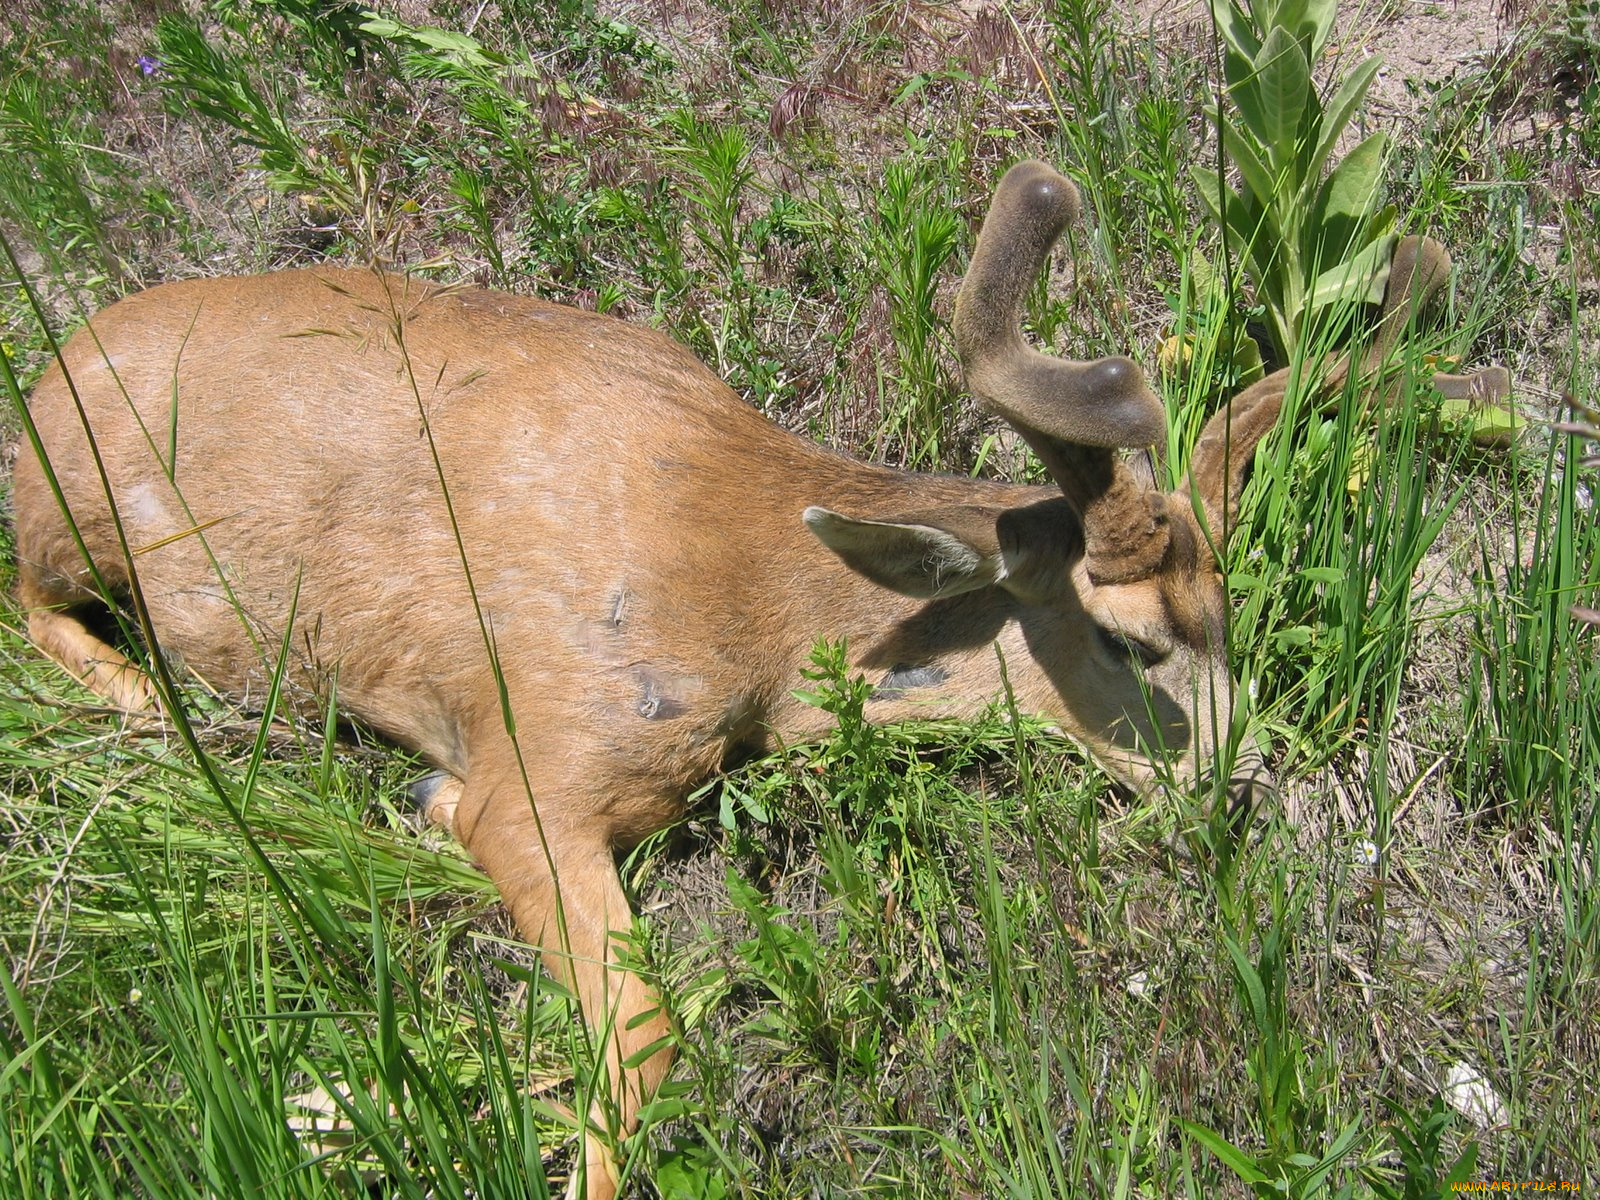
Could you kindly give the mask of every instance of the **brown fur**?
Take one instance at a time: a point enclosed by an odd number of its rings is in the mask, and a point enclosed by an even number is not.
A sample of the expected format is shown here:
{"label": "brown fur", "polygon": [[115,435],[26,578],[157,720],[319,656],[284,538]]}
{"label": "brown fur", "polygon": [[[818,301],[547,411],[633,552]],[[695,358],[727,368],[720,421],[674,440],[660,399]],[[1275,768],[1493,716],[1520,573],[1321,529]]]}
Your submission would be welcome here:
{"label": "brown fur", "polygon": [[[1230,727],[1232,685],[1222,647],[1226,596],[1187,496],[1149,494],[1103,449],[1087,461],[1141,497],[1120,530],[1103,486],[1044,489],[895,472],[843,458],[781,430],[754,412],[684,349],[658,333],[546,303],[363,271],[324,269],[164,285],[101,312],[36,388],[30,410],[90,557],[110,589],[139,585],[161,646],[246,704],[265,695],[278,646],[287,645],[290,694],[316,712],[331,688],[344,711],[420,752],[452,776],[433,805],[496,882],[520,926],[608,1038],[618,1134],[667,1071],[666,1017],[641,978],[616,966],[617,940],[631,925],[612,854],[680,817],[685,793],[736,753],[821,731],[827,718],[790,694],[817,638],[848,638],[854,664],[874,676],[908,666],[936,668],[870,702],[875,719],[976,712],[1000,693],[999,647],[1020,707],[1053,717],[1127,784],[1146,786],[1155,774],[1149,746],[1165,745],[1182,776],[1195,774]],[[101,599],[36,458],[24,452],[14,478],[21,594],[36,645],[90,686],[130,709],[151,704],[150,683],[82,623],[77,608]],[[980,302],[1028,277],[1060,227],[1040,232],[1025,214],[1002,219],[977,256],[1001,263],[998,285],[975,266]],[[1077,365],[1072,428],[1095,428],[1096,389],[1110,379],[1136,412],[1149,406],[1133,364]],[[1064,475],[1081,447],[1026,422],[1050,423],[1050,407],[1021,399],[1002,360],[999,377],[1020,426]],[[1130,543],[1144,567],[1094,576],[1091,544]],[[613,1194],[606,1138],[588,1139],[588,1200]],[[132,557],[126,558],[73,397],[80,396]],[[489,645],[498,659],[518,740],[506,730]],[[1115,635],[1133,636],[1151,661],[1136,666]],[[1126,444],[1128,432],[1114,421],[1098,444]],[[994,237],[1026,243],[1022,266]],[[1217,494],[1231,479],[1201,462]]]}

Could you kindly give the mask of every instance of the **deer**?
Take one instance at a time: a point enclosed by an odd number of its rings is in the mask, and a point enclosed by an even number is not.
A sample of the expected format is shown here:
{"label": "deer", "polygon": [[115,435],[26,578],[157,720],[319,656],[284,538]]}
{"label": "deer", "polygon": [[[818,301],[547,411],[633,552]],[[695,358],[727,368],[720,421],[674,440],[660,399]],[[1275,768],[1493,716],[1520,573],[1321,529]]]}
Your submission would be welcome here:
{"label": "deer", "polygon": [[[791,695],[818,639],[844,640],[852,669],[877,682],[867,706],[872,721],[979,714],[1009,687],[1017,709],[1051,721],[1128,790],[1211,781],[1236,805],[1266,803],[1275,791],[1262,748],[1237,736],[1223,559],[1253,455],[1298,377],[1284,369],[1244,389],[1204,425],[1187,480],[1165,493],[1136,455],[1166,437],[1164,406],[1128,357],[1073,361],[1030,348],[1021,331],[1024,296],[1080,207],[1077,189],[1046,163],[1014,165],[998,185],[954,306],[953,338],[972,396],[1024,438],[1053,482],[1036,486],[895,470],[842,456],[761,416],[683,346],[649,328],[543,301],[373,269],[325,267],[167,283],[113,303],[70,339],[35,389],[14,483],[19,597],[35,647],[118,709],[157,716],[171,695],[99,632],[95,610],[133,600],[152,662],[164,653],[247,707],[280,686],[316,714],[331,695],[340,712],[424,757],[437,771],[419,787],[429,818],[447,827],[495,883],[520,931],[573,996],[603,1055],[610,1097],[584,1117],[568,1194],[608,1200],[618,1188],[617,1147],[671,1066],[671,1018],[626,951],[633,918],[615,855],[683,818],[686,794],[735,758],[824,733],[831,717]],[[1320,387],[1380,361],[1411,312],[1446,281],[1450,258],[1431,239],[1407,238],[1397,249],[1372,352],[1327,367]]]}

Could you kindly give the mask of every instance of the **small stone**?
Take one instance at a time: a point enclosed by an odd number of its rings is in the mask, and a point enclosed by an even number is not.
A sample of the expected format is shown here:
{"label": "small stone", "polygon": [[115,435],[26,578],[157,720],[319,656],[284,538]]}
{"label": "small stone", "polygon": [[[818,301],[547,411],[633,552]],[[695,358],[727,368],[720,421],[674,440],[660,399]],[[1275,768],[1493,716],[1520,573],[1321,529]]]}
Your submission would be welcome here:
{"label": "small stone", "polygon": [[1504,1101],[1498,1096],[1483,1075],[1464,1062],[1458,1062],[1451,1065],[1446,1074],[1444,1098],[1456,1111],[1483,1129],[1506,1124],[1506,1111]]}

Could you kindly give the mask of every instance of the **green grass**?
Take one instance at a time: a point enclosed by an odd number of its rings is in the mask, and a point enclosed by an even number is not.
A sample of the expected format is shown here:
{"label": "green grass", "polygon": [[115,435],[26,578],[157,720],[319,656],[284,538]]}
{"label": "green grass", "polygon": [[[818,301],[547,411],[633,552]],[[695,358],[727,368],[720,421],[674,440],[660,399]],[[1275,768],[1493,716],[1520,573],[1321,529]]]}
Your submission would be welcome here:
{"label": "green grass", "polygon": [[[1001,702],[984,721],[876,728],[828,649],[801,686],[840,720],[836,736],[750,764],[703,790],[688,821],[636,851],[624,873],[641,914],[637,941],[675,1016],[679,1058],[629,1166],[634,1196],[1436,1196],[1452,1178],[1599,1181],[1600,925],[1593,900],[1600,782],[1598,634],[1569,611],[1600,606],[1596,472],[1573,437],[1549,431],[1561,391],[1592,399],[1600,373],[1594,280],[1600,132],[1586,0],[1570,0],[1558,21],[1523,29],[1506,55],[1420,89],[1392,139],[1384,196],[1404,227],[1441,235],[1458,263],[1454,295],[1403,354],[1399,402],[1380,413],[1295,407],[1263,449],[1232,558],[1234,660],[1272,744],[1284,802],[1241,829],[1191,795],[1119,798],[1077,752]],[[575,303],[667,328],[781,423],[895,464],[1023,477],[1031,468],[1006,434],[975,419],[949,352],[949,304],[990,189],[1009,160],[1040,154],[1076,176],[1089,213],[1028,305],[1040,339],[1074,356],[1128,351],[1152,373],[1162,342],[1188,347],[1190,367],[1167,375],[1173,470],[1240,365],[1231,347],[1260,312],[1247,292],[1184,282],[1219,254],[1188,169],[1216,165],[1203,110],[1220,88],[1205,34],[1138,30],[1119,7],[1074,0],[977,16],[949,8],[788,8],[715,0],[625,13],[559,0],[408,6],[378,22],[301,0],[202,5],[34,5],[0,25],[0,224],[55,333],[137,285],[194,273],[377,258]],[[191,687],[195,741],[129,730],[28,648],[10,600],[0,612],[0,1173],[5,1196],[543,1196],[563,1187],[594,1061],[569,1010],[458,848],[410,822],[404,788],[421,767],[387,747],[238,713]],[[1433,420],[1422,353],[1512,365],[1531,426],[1517,450],[1485,453]],[[0,282],[0,345],[25,384],[43,368],[50,344],[18,278]],[[1494,1093],[1499,1119],[1480,1125],[1456,1110],[1448,1080],[1465,1070]]]}

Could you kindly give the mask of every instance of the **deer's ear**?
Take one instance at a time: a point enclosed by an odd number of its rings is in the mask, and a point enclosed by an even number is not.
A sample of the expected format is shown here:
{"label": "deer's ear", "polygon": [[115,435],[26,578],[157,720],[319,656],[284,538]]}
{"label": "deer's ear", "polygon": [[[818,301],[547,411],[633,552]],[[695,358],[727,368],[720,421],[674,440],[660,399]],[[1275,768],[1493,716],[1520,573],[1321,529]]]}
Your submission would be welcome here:
{"label": "deer's ear", "polygon": [[976,506],[954,506],[885,519],[855,519],[826,508],[814,506],[806,509],[802,517],[812,533],[850,568],[875,583],[909,597],[927,599],[957,595],[996,583],[1005,572],[995,528],[999,510]]}
{"label": "deer's ear", "polygon": [[996,530],[1003,567],[1003,587],[1026,604],[1039,605],[1048,604],[1072,589],[1071,572],[1073,564],[1082,557],[1083,535],[1069,502],[1063,498],[1053,498],[1004,511],[996,519]]}

